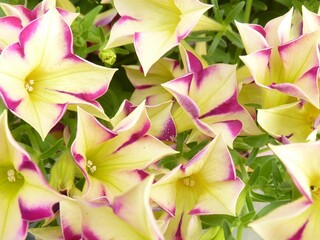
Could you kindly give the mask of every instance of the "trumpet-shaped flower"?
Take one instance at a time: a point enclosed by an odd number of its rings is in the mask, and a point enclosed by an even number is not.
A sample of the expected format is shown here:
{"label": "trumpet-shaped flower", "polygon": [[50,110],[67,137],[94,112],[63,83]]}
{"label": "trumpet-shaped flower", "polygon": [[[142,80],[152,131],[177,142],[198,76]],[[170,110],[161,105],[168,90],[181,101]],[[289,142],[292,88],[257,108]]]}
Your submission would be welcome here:
{"label": "trumpet-shaped flower", "polygon": [[165,58],[161,58],[151,67],[146,76],[145,77],[140,66],[134,65],[124,66],[128,78],[135,88],[135,90],[132,95],[130,101],[135,104],[139,104],[145,100],[147,105],[157,105],[172,99],[172,95],[165,90],[161,85],[161,84],[181,76],[185,74],[184,70],[180,69],[178,61],[171,59]]}
{"label": "trumpet-shaped flower", "polygon": [[[176,129],[171,113],[172,102],[168,101],[161,104],[150,106],[146,106],[147,113],[149,118],[150,118],[151,126],[148,132],[148,134],[157,138],[162,141],[172,141],[176,136]],[[115,115],[110,121],[114,126],[118,124],[121,120],[128,116],[128,115],[137,107],[128,101],[126,99],[121,105],[118,111]]]}
{"label": "trumpet-shaped flower", "polygon": [[7,113],[5,110],[0,117],[0,150],[1,154],[0,159],[0,174],[1,178],[0,191],[0,202],[1,206],[0,217],[0,239],[25,239],[29,221],[35,221],[50,217],[54,215],[52,208],[60,199],[59,195],[50,188],[40,170],[34,162],[30,159],[28,155],[18,143],[14,139],[11,134],[7,124]]}
{"label": "trumpet-shaped flower", "polygon": [[80,109],[78,111],[78,121],[76,138],[72,146],[72,151],[75,161],[79,165],[87,180],[85,190],[92,198],[96,197],[107,196],[110,200],[116,196],[125,192],[141,181],[147,175],[141,171],[146,167],[163,157],[177,152],[155,138],[147,134],[150,128],[150,121],[147,115],[144,103],[142,103],[126,117],[119,122],[112,131],[106,128],[102,125],[91,115]]}
{"label": "trumpet-shaped flower", "polygon": [[178,166],[155,183],[152,188],[151,194],[151,198],[170,214],[175,218],[171,220],[165,233],[165,239],[177,239],[176,237],[181,236],[178,239],[198,239],[201,232],[201,224],[198,215],[217,214],[226,214],[235,215],[237,210],[235,210],[237,199],[244,186],[241,180],[236,177],[235,171],[232,159],[223,139],[223,135],[219,134],[215,139],[193,157],[190,161],[183,165]]}
{"label": "trumpet-shaped flower", "polygon": [[[191,53],[187,51],[187,66],[189,74],[161,85],[173,95],[181,107],[175,106],[172,113],[177,127],[177,131],[180,132],[190,129],[198,129],[204,134],[211,137],[215,137],[219,132],[223,132],[225,138],[228,145],[231,146],[235,137],[242,131],[247,134],[256,134],[260,132],[250,115],[237,101],[238,91],[236,77],[236,68],[234,65],[220,64],[214,65],[204,68],[199,60]],[[185,120],[190,118],[190,121]]]}
{"label": "trumpet-shaped flower", "polygon": [[147,239],[164,239],[158,227],[152,212],[149,202],[150,191],[154,176],[150,176],[127,192],[115,198],[111,204],[106,201],[102,198],[91,201],[79,198],[62,201],[60,204],[60,210],[61,224],[63,231],[64,239],[88,239],[92,240],[113,239],[125,240],[130,239],[134,240]]}
{"label": "trumpet-shaped flower", "polygon": [[268,108],[291,102],[290,96],[303,99],[309,102],[318,108],[319,104],[318,75],[319,62],[318,53],[318,41],[320,34],[320,29],[314,32],[306,33],[300,36],[293,34],[298,31],[292,31],[292,9],[286,15],[270,21],[263,29],[260,25],[236,23],[248,55],[240,57],[250,70],[255,82],[260,86],[264,88],[262,102],[263,108]]}
{"label": "trumpet-shaped flower", "polygon": [[[0,18],[0,27],[2,31],[0,33],[0,52],[7,46],[11,44],[19,41],[19,35],[22,29],[28,24],[32,21],[41,16],[51,8],[55,8],[55,0],[45,0],[40,3],[32,10],[30,10],[25,7],[21,5],[12,5],[4,3],[0,3],[0,6],[4,12],[8,16]],[[60,8],[56,8],[69,26],[78,15],[77,13],[72,13]]]}
{"label": "trumpet-shaped flower", "polygon": [[250,226],[261,236],[265,239],[272,239],[276,240],[285,239],[302,239],[300,240],[316,239],[320,238],[319,220],[320,212],[320,174],[319,165],[320,163],[318,154],[320,150],[320,141],[309,143],[297,143],[279,146],[270,145],[271,150],[276,154],[285,166],[294,182],[297,187],[303,196],[299,199],[293,202],[280,207],[267,215],[251,223]]}
{"label": "trumpet-shaped flower", "polygon": [[52,127],[60,120],[68,106],[72,108],[72,104],[77,104],[88,110],[99,117],[106,118],[101,107],[95,100],[106,92],[109,83],[115,71],[107,68],[96,65],[78,57],[72,53],[72,38],[71,31],[69,27],[62,18],[60,14],[54,8],[49,10],[41,17],[33,21],[22,30],[19,36],[19,42],[8,46],[2,53],[0,57],[0,92],[6,106],[16,115],[24,120],[37,130],[40,135],[44,139]]}
{"label": "trumpet-shaped flower", "polygon": [[172,48],[178,45],[180,41],[186,37],[195,27],[199,23],[209,21],[208,27],[220,30],[223,26],[206,17],[202,14],[213,6],[202,3],[198,0],[189,0],[185,1],[179,0],[166,0],[160,2],[156,0],[140,0],[136,1],[124,0],[115,0],[114,5],[121,17],[114,25],[112,29],[109,41],[106,48],[111,48],[134,42],[136,52],[145,74],[146,74],[152,65],[163,55]]}
{"label": "trumpet-shaped flower", "polygon": [[292,103],[279,106],[274,108],[266,109],[262,109],[258,110],[258,121],[261,127],[270,134],[275,137],[280,138],[282,135],[288,138],[290,142],[304,142],[308,140],[312,141],[316,140],[316,136],[318,132],[320,120],[320,110],[316,108],[309,103],[303,103],[303,101],[299,101],[301,102]]}

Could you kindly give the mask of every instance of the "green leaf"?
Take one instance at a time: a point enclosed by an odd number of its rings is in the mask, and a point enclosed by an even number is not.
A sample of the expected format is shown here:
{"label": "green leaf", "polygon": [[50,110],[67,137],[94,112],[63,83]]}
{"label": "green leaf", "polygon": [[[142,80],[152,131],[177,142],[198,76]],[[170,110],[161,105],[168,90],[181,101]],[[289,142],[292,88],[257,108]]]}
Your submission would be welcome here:
{"label": "green leaf", "polygon": [[223,35],[223,33],[222,32],[218,32],[214,37],[212,42],[208,50],[208,54],[209,56],[214,54],[215,51]]}
{"label": "green leaf", "polygon": [[254,192],[255,191],[251,191],[252,199],[253,201],[264,202],[272,202],[276,200],[276,197],[268,195],[266,195]]}
{"label": "green leaf", "polygon": [[269,8],[268,7],[264,2],[257,0],[256,0],[252,2],[252,5],[255,9],[265,11]]}
{"label": "green leaf", "polygon": [[229,223],[227,221],[223,220],[222,226],[224,231],[225,240],[235,240],[235,239],[232,235],[231,229]]}
{"label": "green leaf", "polygon": [[255,211],[250,211],[250,212],[240,217],[240,221],[245,224],[249,222],[255,217],[256,213]]}
{"label": "green leaf", "polygon": [[85,31],[89,31],[90,27],[92,26],[94,21],[96,17],[99,13],[103,7],[100,5],[94,8],[89,12],[87,13],[82,21],[82,26],[84,30]]}
{"label": "green leaf", "polygon": [[240,48],[244,48],[239,34],[234,32],[231,30],[227,30],[225,33],[226,37],[236,46]]}
{"label": "green leaf", "polygon": [[228,14],[226,17],[225,22],[224,20],[225,25],[229,25],[239,14],[242,10],[245,4],[245,3],[246,2],[242,1],[240,2],[234,7],[232,9]]}
{"label": "green leaf", "polygon": [[219,232],[220,228],[221,227],[215,226],[213,227],[211,227],[203,232],[199,239],[200,240],[210,240],[214,239],[218,232]]}
{"label": "green leaf", "polygon": [[266,214],[279,207],[290,202],[291,201],[273,201],[273,202],[261,209],[257,214],[255,218],[256,219],[260,218],[266,215]]}
{"label": "green leaf", "polygon": [[259,148],[264,146],[268,144],[270,140],[270,136],[266,134],[261,134],[263,135],[251,136],[245,137],[243,140],[245,143],[255,148]]}
{"label": "green leaf", "polygon": [[253,149],[250,154],[246,163],[246,165],[250,166],[256,157],[259,152],[259,148],[253,148]]}
{"label": "green leaf", "polygon": [[248,182],[247,181],[247,185],[252,186],[254,185],[258,178],[260,173],[260,166],[259,166],[255,168],[254,171],[250,176],[250,178]]}

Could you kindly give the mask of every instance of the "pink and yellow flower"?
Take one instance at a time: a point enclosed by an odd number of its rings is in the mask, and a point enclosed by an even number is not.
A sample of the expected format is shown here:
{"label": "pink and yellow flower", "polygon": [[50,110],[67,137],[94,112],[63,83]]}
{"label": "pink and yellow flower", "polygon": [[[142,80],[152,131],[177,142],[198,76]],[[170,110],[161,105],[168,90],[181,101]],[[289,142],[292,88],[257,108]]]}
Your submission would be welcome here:
{"label": "pink and yellow flower", "polygon": [[55,203],[59,202],[61,199],[59,195],[51,189],[45,179],[37,165],[32,161],[27,153],[13,138],[8,127],[7,120],[7,113],[5,110],[0,117],[0,150],[1,154],[0,161],[0,174],[1,178],[0,189],[0,202],[1,206],[0,217],[0,239],[25,239],[27,233],[29,221],[36,221],[47,218],[52,217],[54,213],[52,209]]}
{"label": "pink and yellow flower", "polygon": [[168,51],[179,44],[192,30],[197,30],[197,23],[199,27],[203,23],[212,30],[220,30],[224,27],[203,15],[203,13],[213,6],[205,4],[197,0],[189,0],[185,1],[177,0],[168,0],[160,2],[156,0],[140,0],[136,1],[124,0],[115,0],[114,5],[121,17],[112,28],[110,38],[106,48],[112,48],[134,42],[135,49],[145,75],[154,63]]}
{"label": "pink and yellow flower", "polygon": [[198,215],[219,214],[225,214],[236,215],[236,205],[238,197],[244,186],[241,180],[236,177],[235,171],[232,159],[223,139],[223,135],[219,134],[216,138],[186,163],[178,166],[155,183],[152,188],[151,194],[151,198],[170,214],[175,219],[171,219],[165,233],[165,239],[199,239],[201,232],[201,224]]}
{"label": "pink and yellow flower", "polygon": [[72,153],[76,162],[81,169],[87,180],[84,190],[92,198],[104,196],[111,200],[115,197],[125,192],[143,180],[147,175],[143,170],[149,165],[165,156],[177,153],[173,149],[167,146],[157,139],[147,134],[150,128],[150,121],[147,114],[144,103],[142,103],[123,119],[119,121],[112,131],[102,125],[91,115],[81,109],[78,110],[78,117],[77,134],[72,146]]}
{"label": "pink and yellow flower", "polygon": [[296,101],[296,98],[302,99],[309,102],[319,109],[318,71],[319,66],[318,49],[318,41],[320,34],[320,30],[311,32],[307,29],[303,35],[298,35],[297,28],[300,24],[294,24],[292,17],[293,9],[286,14],[278,18],[272,20],[266,24],[265,28],[255,24],[246,24],[236,23],[248,55],[240,57],[250,70],[255,82],[264,89],[262,93],[262,107],[265,108],[275,107],[284,104]]}
{"label": "pink and yellow flower", "polygon": [[4,102],[9,110],[35,128],[40,135],[44,139],[52,127],[60,120],[67,108],[74,109],[77,107],[71,105],[80,105],[97,116],[107,119],[101,107],[95,100],[106,92],[110,81],[115,71],[115,70],[99,66],[91,63],[74,55],[72,49],[72,35],[70,29],[56,9],[52,8],[43,15],[30,23],[22,30],[19,36],[19,42],[13,44],[4,49],[0,57],[0,92]]}

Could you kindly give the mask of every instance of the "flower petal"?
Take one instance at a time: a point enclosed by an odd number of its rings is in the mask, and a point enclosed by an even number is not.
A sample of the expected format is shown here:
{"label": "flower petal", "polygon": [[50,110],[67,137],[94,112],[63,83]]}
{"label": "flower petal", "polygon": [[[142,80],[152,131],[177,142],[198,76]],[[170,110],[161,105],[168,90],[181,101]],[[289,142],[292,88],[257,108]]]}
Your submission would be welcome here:
{"label": "flower petal", "polygon": [[[142,182],[132,189],[123,195],[116,198],[112,204],[115,214],[127,222],[141,233],[146,236],[153,236],[154,239],[161,239],[162,235],[158,229],[157,225],[154,219],[153,213],[149,204],[149,199],[151,187],[154,177],[150,176]],[[134,206],[134,208],[131,207]]]}
{"label": "flower petal", "polygon": [[315,108],[310,105],[306,104],[302,106],[299,102],[283,105],[278,107],[267,109],[259,109],[258,112],[257,120],[260,126],[266,131],[273,136],[279,138],[282,136],[288,137],[291,142],[305,142],[309,134],[317,127],[315,122],[317,117],[320,112]]}
{"label": "flower petal", "polygon": [[267,42],[265,38],[266,37],[266,33],[264,29],[259,25],[253,24],[246,24],[240,23],[236,21],[236,25],[240,34],[242,42],[243,42],[247,55],[248,54],[252,53],[258,50],[264,49],[269,47]]}
{"label": "flower petal", "polygon": [[317,167],[319,164],[319,160],[318,156],[313,153],[317,152],[320,146],[320,142],[316,142],[302,143],[297,143],[279,146],[269,145],[270,149],[277,155],[286,168],[298,189],[311,203],[313,200],[311,192],[310,187],[314,185],[319,185],[319,181],[318,181],[320,174],[319,168]]}
{"label": "flower petal", "polygon": [[4,17],[0,18],[0,26],[2,30],[0,33],[0,51],[1,51],[7,46],[18,41],[19,34],[22,29],[21,21],[20,19],[16,17],[11,16],[9,17]]}
{"label": "flower petal", "polygon": [[265,239],[303,239],[301,232],[303,232],[306,225],[308,221],[308,217],[310,206],[310,201],[304,198],[301,198],[293,202],[280,207],[273,211],[267,215],[249,224],[259,235]]}
{"label": "flower petal", "polygon": [[314,67],[317,67],[319,64],[317,43],[319,38],[320,30],[319,31],[307,34],[305,34],[296,40],[279,46],[279,53],[284,66],[285,75],[287,79],[286,82],[292,82],[296,80],[301,76]]}

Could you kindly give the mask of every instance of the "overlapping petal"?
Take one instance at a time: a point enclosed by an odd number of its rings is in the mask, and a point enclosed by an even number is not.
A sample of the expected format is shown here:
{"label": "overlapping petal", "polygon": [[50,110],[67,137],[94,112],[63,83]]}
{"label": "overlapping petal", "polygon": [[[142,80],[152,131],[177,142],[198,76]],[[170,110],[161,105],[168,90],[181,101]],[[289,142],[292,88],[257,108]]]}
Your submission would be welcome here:
{"label": "overlapping petal", "polygon": [[[301,35],[297,35],[301,24],[296,23],[292,16],[293,10],[291,9],[288,13],[267,23],[264,29],[258,25],[236,23],[246,48],[248,55],[240,57],[250,70],[254,79],[257,84],[265,89],[263,95],[263,108],[274,107],[283,104],[290,103],[290,96],[308,101],[316,107],[319,108],[318,71],[319,63],[317,45],[320,31],[308,31]],[[249,45],[254,38],[254,45]],[[271,91],[274,89],[278,91]]]}
{"label": "overlapping petal", "polygon": [[[114,200],[111,204],[107,203],[102,199],[97,199],[93,201],[88,201],[83,199],[79,199],[76,201],[62,202],[61,213],[62,211],[61,219],[64,230],[64,238],[69,239],[79,238],[94,239],[164,239],[157,225],[150,206],[149,202],[150,188],[154,177],[150,176],[130,190],[114,199]],[[72,207],[70,212],[68,207]]]}
{"label": "overlapping petal", "polygon": [[172,95],[165,90],[161,85],[161,84],[169,81],[175,78],[183,75],[185,70],[180,69],[178,62],[176,60],[165,58],[159,60],[151,67],[146,76],[143,75],[142,69],[138,66],[132,65],[128,66],[124,66],[128,78],[135,88],[135,90],[132,95],[130,101],[135,104],[139,104],[146,99],[146,105],[153,105],[160,104],[167,101],[172,99]]}
{"label": "overlapping petal", "polygon": [[238,90],[237,86],[235,66],[231,65],[223,64],[212,65],[204,69],[201,63],[195,56],[188,52],[187,55],[187,68],[190,73],[184,76],[161,85],[170,92],[175,98],[183,110],[177,108],[173,110],[173,116],[176,123],[178,132],[194,128],[188,121],[185,121],[185,117],[189,118],[197,129],[203,133],[211,137],[215,137],[221,130],[225,136],[228,145],[232,146],[233,139],[242,131],[247,134],[257,134],[259,130],[251,117],[248,113],[237,101]]}

